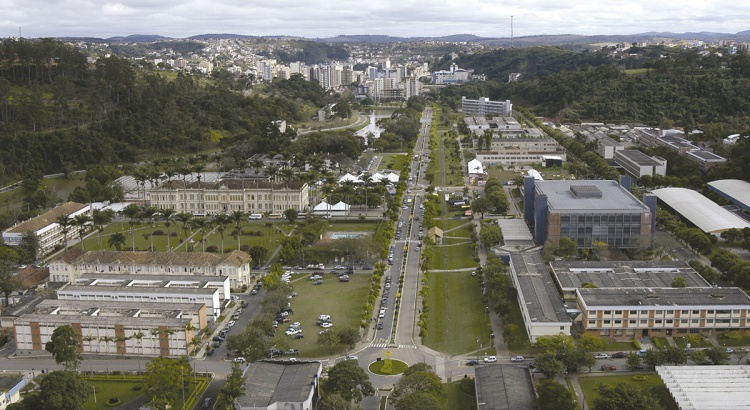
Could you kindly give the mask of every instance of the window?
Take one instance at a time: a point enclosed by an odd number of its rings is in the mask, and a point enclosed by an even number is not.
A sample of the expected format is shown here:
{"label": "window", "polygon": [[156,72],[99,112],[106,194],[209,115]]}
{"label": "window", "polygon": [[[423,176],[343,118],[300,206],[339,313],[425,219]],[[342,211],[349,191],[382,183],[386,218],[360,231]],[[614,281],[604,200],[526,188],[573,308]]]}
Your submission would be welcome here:
{"label": "window", "polygon": [[630,310],[629,313],[631,315],[637,315],[637,311],[635,310]]}
{"label": "window", "polygon": [[596,323],[596,321],[594,320],[589,320],[588,323],[590,326],[594,326]]}
{"label": "window", "polygon": [[696,315],[700,314],[700,311],[698,310],[692,310],[692,314]]}
{"label": "window", "polygon": [[688,320],[686,319],[681,319],[680,322],[682,324],[687,324],[688,322]]}
{"label": "window", "polygon": [[643,319],[641,319],[640,322],[640,324],[644,325],[647,324],[647,320]]}
{"label": "window", "polygon": [[604,313],[606,315],[611,315],[611,311],[609,310],[605,310]]}
{"label": "window", "polygon": [[602,322],[606,325],[607,325],[611,324],[611,320],[605,320]]}
{"label": "window", "polygon": [[713,310],[707,310],[707,312],[705,313],[710,314],[715,314],[715,311]]}
{"label": "window", "polygon": [[632,325],[634,325],[638,322],[635,320],[629,320],[629,324]]}
{"label": "window", "polygon": [[672,310],[667,310],[666,313],[668,315],[673,315],[674,313],[674,311]]}
{"label": "window", "polygon": [[657,324],[662,324],[662,319],[656,319],[655,322]]}
{"label": "window", "polygon": [[697,319],[691,319],[691,324],[698,324],[699,322],[699,320]]}
{"label": "window", "polygon": [[681,313],[682,315],[686,315],[690,313],[689,312],[688,310],[682,310]]}
{"label": "window", "polygon": [[615,315],[622,315],[622,311],[620,310],[615,310]]}

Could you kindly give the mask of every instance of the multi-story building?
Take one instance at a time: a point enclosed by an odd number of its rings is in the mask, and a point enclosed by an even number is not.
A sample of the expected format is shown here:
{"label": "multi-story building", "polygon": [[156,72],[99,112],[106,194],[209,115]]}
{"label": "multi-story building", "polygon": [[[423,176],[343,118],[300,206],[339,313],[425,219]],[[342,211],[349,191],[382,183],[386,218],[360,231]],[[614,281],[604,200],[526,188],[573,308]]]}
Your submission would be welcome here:
{"label": "multi-story building", "polygon": [[196,215],[215,215],[221,213],[233,212],[237,210],[250,213],[282,213],[289,208],[302,212],[308,208],[308,184],[299,181],[279,182],[261,181],[257,180],[249,181],[242,179],[225,179],[218,182],[210,183],[175,181],[170,181],[148,191],[147,198],[152,206],[162,209],[171,209]]}
{"label": "multi-story building", "polygon": [[510,117],[512,114],[512,105],[510,100],[506,100],[505,102],[493,101],[486,97],[481,97],[477,100],[468,99],[464,96],[462,96],[462,110],[464,115],[483,116],[497,116]]}
{"label": "multi-story building", "polygon": [[451,64],[450,70],[442,70],[436,71],[432,73],[432,80],[433,84],[441,85],[450,84],[456,84],[466,82],[469,80],[470,75],[473,71],[468,71],[464,69],[459,69],[456,64]]}
{"label": "multi-story building", "polygon": [[133,252],[117,251],[100,251],[84,252],[78,249],[72,249],[49,263],[50,282],[62,282],[75,283],[82,275],[91,273],[104,274],[151,275],[160,275],[167,277],[182,275],[191,275],[194,280],[216,280],[220,278],[228,278],[230,287],[237,288],[250,283],[250,256],[243,251],[233,251],[223,255],[195,252],[153,252],[137,251]]}
{"label": "multi-story building", "polygon": [[750,297],[739,288],[712,288],[580,288],[576,290],[578,306],[582,313],[582,325],[585,332],[607,338],[626,340],[639,339],[644,336],[659,337],[698,334],[714,335],[729,331],[738,331],[744,334],[750,326],[748,322],[750,310]]}
{"label": "multi-story building", "polygon": [[56,246],[64,246],[65,236],[69,239],[73,238],[78,235],[80,228],[72,223],[67,228],[67,233],[64,233],[62,226],[57,223],[58,217],[65,216],[71,219],[78,215],[88,215],[90,212],[90,206],[74,202],[67,202],[56,207],[36,217],[24,221],[9,228],[2,233],[3,242],[7,245],[18,246],[22,244],[24,235],[30,232],[36,235],[38,242],[38,256],[46,254],[54,250]]}
{"label": "multi-story building", "polygon": [[640,178],[644,176],[650,176],[659,175],[666,176],[667,160],[657,156],[650,157],[638,150],[619,150],[614,153],[614,161],[624,169],[628,173],[636,178]]}
{"label": "multi-story building", "polygon": [[487,151],[477,151],[476,158],[486,165],[494,165],[513,166],[540,163],[544,155],[553,155],[558,156],[565,162],[566,155],[558,143],[554,139],[548,138],[502,138],[502,139],[491,139],[491,150]]}
{"label": "multi-story building", "polygon": [[563,236],[572,239],[579,248],[593,248],[598,242],[614,248],[635,248],[651,246],[655,224],[655,214],[656,198],[652,195],[644,195],[644,199],[649,205],[643,203],[615,181],[595,180],[571,180],[535,181],[533,177],[524,177],[524,218],[534,225],[534,239],[539,243],[545,243],[548,239],[557,244]]}

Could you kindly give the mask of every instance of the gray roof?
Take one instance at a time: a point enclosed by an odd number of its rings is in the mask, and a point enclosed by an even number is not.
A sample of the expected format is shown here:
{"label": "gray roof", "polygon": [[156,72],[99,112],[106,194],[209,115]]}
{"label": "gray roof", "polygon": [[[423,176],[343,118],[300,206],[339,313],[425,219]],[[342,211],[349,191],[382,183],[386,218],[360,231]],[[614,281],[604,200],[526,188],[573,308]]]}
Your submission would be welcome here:
{"label": "gray roof", "polygon": [[102,301],[51,299],[45,299],[35,307],[35,311],[41,314],[47,313],[59,308],[66,310],[100,309],[105,312],[132,310],[138,310],[154,312],[163,312],[178,311],[197,312],[206,304],[200,303],[182,303],[160,302],[143,302],[109,301]]}
{"label": "gray roof", "polygon": [[601,288],[667,287],[671,287],[672,281],[678,277],[683,277],[688,287],[711,287],[686,261],[551,261],[550,265],[553,274],[561,288],[566,291],[572,291],[576,288],[580,288],[583,283],[591,283]]}
{"label": "gray roof", "polygon": [[118,282],[124,286],[129,283],[136,281],[151,282],[153,287],[164,287],[170,283],[181,282],[188,282],[195,283],[197,287],[204,287],[210,284],[224,283],[229,281],[229,276],[187,275],[152,275],[144,274],[136,275],[124,273],[119,274],[95,273],[84,273],[74,281],[76,285],[90,285],[96,281],[103,282]]}
{"label": "gray roof", "polygon": [[212,295],[220,290],[216,288],[197,288],[175,287],[155,287],[133,286],[89,286],[67,285],[58,290],[58,294],[72,293],[75,294],[91,294],[95,293],[99,294],[103,293],[107,294],[128,293],[153,294],[183,294]]}
{"label": "gray roof", "polygon": [[661,188],[652,191],[659,199],[706,233],[718,233],[733,228],[742,229],[746,227],[750,227],[750,223],[745,221],[735,214],[720,206],[700,193],[690,189],[684,188]]}
{"label": "gray roof", "polygon": [[587,307],[624,307],[650,307],[712,306],[728,308],[750,309],[750,297],[738,288],[728,288],[628,288],[624,289],[602,288],[583,288],[576,290]]}
{"label": "gray roof", "polygon": [[724,179],[713,181],[708,183],[709,188],[717,192],[726,198],[741,206],[746,210],[750,209],[750,183],[746,181],[735,179]]}
{"label": "gray roof", "polygon": [[652,158],[642,152],[638,150],[620,150],[615,153],[615,156],[623,156],[627,158],[638,165],[643,166],[660,166],[661,164]]}
{"label": "gray roof", "polygon": [[475,368],[475,383],[477,406],[477,410],[513,410],[536,409],[536,399],[529,369],[525,366],[518,365],[497,364],[499,365],[480,365]]}
{"label": "gray roof", "polygon": [[184,328],[193,320],[189,318],[140,317],[114,316],[96,316],[74,315],[26,314],[19,317],[15,322],[20,323],[27,323],[36,322],[44,324],[62,324],[79,323],[83,325],[94,325],[114,327],[115,324],[119,324],[146,327],[164,326],[175,328]]}
{"label": "gray roof", "polygon": [[240,408],[264,408],[278,402],[287,403],[298,403],[306,401],[310,396],[312,390],[316,388],[317,384],[316,380],[320,373],[322,367],[320,362],[280,362],[260,361],[249,363],[245,373],[246,378],[245,387],[245,395],[237,399]]}
{"label": "gray roof", "polygon": [[571,321],[557,289],[551,276],[545,267],[544,261],[538,252],[511,254],[511,262],[520,287],[518,291],[522,293],[531,320],[535,323],[542,323],[547,322],[558,323]]}
{"label": "gray roof", "polygon": [[[606,180],[552,180],[548,181],[535,181],[536,192],[547,196],[549,210],[557,212],[578,212],[583,211],[591,213],[604,212],[646,212],[650,211],[645,205],[629,192],[620,186],[616,181]],[[580,192],[587,192],[597,190],[602,194],[599,196],[577,196],[572,192],[573,187]]]}
{"label": "gray roof", "polygon": [[718,410],[747,408],[750,401],[750,366],[742,365],[726,365],[722,366],[657,366],[656,370],[680,409],[701,409],[705,410],[714,409]]}
{"label": "gray roof", "polygon": [[703,150],[694,150],[687,153],[688,156],[694,156],[703,160],[708,161],[724,162],[727,160],[719,155],[712,152]]}

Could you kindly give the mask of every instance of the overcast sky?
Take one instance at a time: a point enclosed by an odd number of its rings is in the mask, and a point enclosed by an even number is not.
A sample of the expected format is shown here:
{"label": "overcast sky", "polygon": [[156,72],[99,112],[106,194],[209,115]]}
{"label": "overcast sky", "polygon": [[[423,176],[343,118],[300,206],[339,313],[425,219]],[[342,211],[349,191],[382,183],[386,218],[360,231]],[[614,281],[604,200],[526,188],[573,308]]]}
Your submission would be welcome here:
{"label": "overcast sky", "polygon": [[514,15],[514,36],[549,34],[631,34],[649,31],[692,32],[705,31],[731,33],[750,29],[750,2],[722,0],[633,0],[622,2],[610,0],[526,0],[504,1],[468,0],[216,0],[0,0],[0,37],[18,36],[20,27],[23,37],[93,36],[103,38],[136,34],[149,34],[180,38],[209,33],[228,33],[250,35],[291,35],[311,38],[358,34],[373,34],[408,37],[459,34],[473,34],[484,37],[510,37],[510,16]]}

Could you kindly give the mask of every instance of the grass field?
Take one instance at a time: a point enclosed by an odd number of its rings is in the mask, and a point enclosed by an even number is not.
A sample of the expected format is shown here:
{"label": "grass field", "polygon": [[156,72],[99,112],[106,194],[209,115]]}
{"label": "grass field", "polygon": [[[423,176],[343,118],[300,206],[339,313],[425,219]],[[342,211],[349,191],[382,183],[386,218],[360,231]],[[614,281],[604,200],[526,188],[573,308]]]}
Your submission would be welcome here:
{"label": "grass field", "polygon": [[[294,313],[291,318],[293,322],[297,321],[301,323],[305,338],[297,340],[283,334],[287,328],[286,324],[280,325],[277,332],[276,340],[288,340],[290,348],[299,349],[301,357],[318,357],[331,355],[327,348],[317,345],[318,333],[324,329],[315,325],[319,315],[324,314],[330,315],[335,329],[347,327],[359,328],[362,307],[370,288],[369,274],[360,274],[350,275],[350,282],[339,282],[335,275],[325,274],[323,285],[313,285],[309,279],[309,275],[305,273],[298,280],[296,275],[292,282],[294,289],[298,294],[291,302]],[[334,352],[345,352],[345,346],[338,347]]]}
{"label": "grass field", "polygon": [[378,167],[378,171],[387,169],[399,172],[403,169],[406,164],[407,160],[407,155],[398,153],[394,154],[385,153],[381,155],[383,157]]}
{"label": "grass field", "polygon": [[465,382],[460,381],[444,384],[445,392],[444,397],[445,409],[456,410],[470,410],[475,408],[476,399],[473,380],[469,379]]}
{"label": "grass field", "polygon": [[[83,178],[85,174],[78,174],[69,178],[61,177],[56,177],[43,179],[41,183],[42,187],[49,187],[58,199],[62,201],[67,201],[69,195],[76,187],[84,185]],[[6,192],[0,193],[0,212],[15,209],[20,209],[23,202],[23,194],[20,188]]]}
{"label": "grass field", "polygon": [[336,221],[330,223],[327,231],[355,232],[370,232],[374,234],[378,226],[379,221],[354,221],[350,222],[344,221]]}
{"label": "grass field", "polygon": [[[447,219],[443,220],[436,217],[435,222],[436,226],[445,231],[453,229],[471,222],[464,219]],[[469,237],[468,231],[464,229],[456,229],[455,231],[451,231],[447,233],[443,232],[448,236],[464,236]]]}
{"label": "grass field", "polygon": [[599,395],[596,389],[599,384],[606,384],[615,385],[621,383],[627,383],[639,389],[648,391],[650,390],[654,391],[657,397],[665,408],[670,409],[677,409],[677,406],[671,398],[667,389],[659,376],[655,374],[651,374],[646,380],[640,381],[633,380],[633,376],[606,376],[584,377],[579,377],[578,380],[586,400],[587,407],[593,409],[594,401]]}
{"label": "grass field", "polygon": [[461,354],[476,351],[479,343],[485,348],[483,353],[494,354],[494,349],[486,349],[490,342],[489,338],[492,331],[486,316],[485,307],[478,280],[468,272],[431,272],[428,279],[429,293],[426,300],[429,311],[428,316],[427,337],[423,340],[425,345],[437,351],[452,354]]}
{"label": "grass field", "polygon": [[455,245],[432,246],[432,256],[430,259],[428,267],[432,269],[440,270],[470,268],[475,267],[479,264],[474,261],[473,251],[475,246],[472,242]]}
{"label": "grass field", "polygon": [[[114,408],[106,405],[108,399],[115,397],[119,399],[121,404],[127,403],[135,399],[143,394],[143,390],[133,390],[134,387],[142,385],[141,381],[113,380],[88,380],[90,394],[88,399],[84,406],[84,410],[107,409]],[[96,386],[96,402],[95,404],[92,386]]]}

